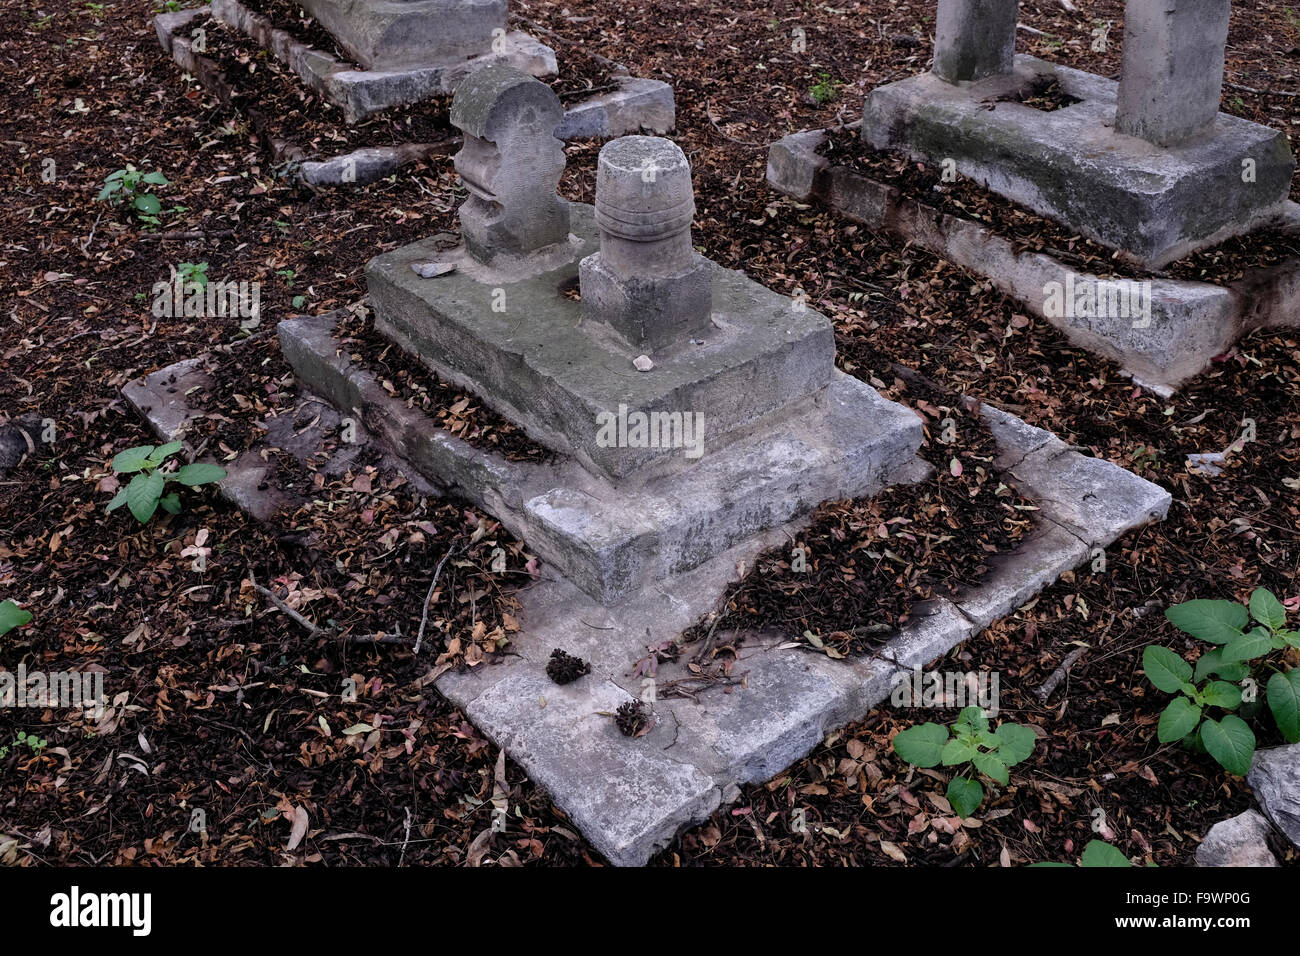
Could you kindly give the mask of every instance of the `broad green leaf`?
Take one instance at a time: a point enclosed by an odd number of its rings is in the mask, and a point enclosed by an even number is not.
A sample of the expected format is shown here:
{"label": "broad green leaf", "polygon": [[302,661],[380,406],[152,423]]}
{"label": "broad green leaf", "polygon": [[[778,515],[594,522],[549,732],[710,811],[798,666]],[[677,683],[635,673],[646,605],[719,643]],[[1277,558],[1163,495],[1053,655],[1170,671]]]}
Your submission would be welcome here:
{"label": "broad green leaf", "polygon": [[181,505],[178,497],[174,492],[161,497],[158,504],[166,511],[173,515],[178,515],[181,510]]}
{"label": "broad green leaf", "polygon": [[1285,630],[1278,632],[1277,636],[1283,640],[1288,646],[1295,648],[1300,648],[1300,631],[1294,630]]}
{"label": "broad green leaf", "polygon": [[1177,693],[1192,674],[1192,666],[1172,650],[1158,645],[1149,645],[1143,650],[1143,669],[1149,681],[1157,688],[1168,693]]}
{"label": "broad green leaf", "polygon": [[1267,701],[1279,730],[1289,743],[1300,742],[1300,668],[1294,668],[1285,674],[1280,672],[1273,674],[1266,686]]}
{"label": "broad green leaf", "polygon": [[1196,728],[1202,717],[1202,708],[1185,697],[1180,696],[1173,699],[1161,714],[1158,724],[1158,739],[1162,742],[1167,743],[1180,740]]}
{"label": "broad green leaf", "polygon": [[979,807],[983,801],[984,793],[982,785],[976,780],[958,776],[951,780],[946,791],[947,798],[955,813],[962,818],[966,818],[972,815]]}
{"label": "broad green leaf", "polygon": [[1273,631],[1281,629],[1286,625],[1286,610],[1276,596],[1266,589],[1261,587],[1254,590],[1251,595],[1249,605],[1250,613],[1254,620]]}
{"label": "broad green leaf", "polygon": [[961,764],[974,759],[980,752],[962,740],[954,738],[944,746],[941,755],[941,761],[944,766],[951,766]]}
{"label": "broad green leaf", "polygon": [[147,474],[138,474],[133,477],[126,490],[128,507],[139,523],[146,524],[155,512],[165,484],[163,476],[157,471]]}
{"label": "broad green leaf", "polygon": [[148,463],[155,467],[161,464],[170,456],[180,451],[183,447],[183,443],[174,441],[158,447],[149,455]]}
{"label": "broad green leaf", "polygon": [[1221,708],[1227,710],[1235,710],[1242,703],[1242,696],[1240,688],[1233,684],[1223,681],[1215,681],[1208,683],[1201,691],[1201,698],[1204,704]]}
{"label": "broad green leaf", "polygon": [[205,463],[195,463],[184,466],[177,471],[173,478],[182,484],[193,486],[216,482],[225,478],[227,474],[226,470],[216,465]]}
{"label": "broad green leaf", "polygon": [[1217,673],[1217,669],[1222,662],[1221,657],[1221,649],[1216,647],[1201,654],[1196,662],[1192,681],[1198,684],[1210,675]]}
{"label": "broad green leaf", "polygon": [[1224,663],[1232,663],[1248,661],[1262,656],[1270,652],[1273,648],[1273,642],[1270,634],[1264,628],[1255,628],[1250,632],[1235,639],[1222,649],[1222,659]]}
{"label": "broad green leaf", "polygon": [[153,171],[143,177],[143,182],[153,185],[170,185],[169,182],[161,172]]}
{"label": "broad green leaf", "polygon": [[1080,867],[1131,867],[1130,861],[1119,849],[1101,840],[1091,840],[1085,848],[1080,861]]}
{"label": "broad green leaf", "polygon": [[1233,601],[1197,599],[1167,608],[1164,615],[1177,628],[1193,636],[1214,644],[1225,644],[1239,635],[1249,622],[1249,615],[1246,608]]}
{"label": "broad green leaf", "polygon": [[948,728],[933,722],[923,724],[905,729],[894,737],[892,746],[899,757],[908,763],[923,768],[936,767],[940,762],[942,750],[949,738]]}
{"label": "broad green leaf", "polygon": [[127,497],[126,489],[121,489],[106,507],[106,513],[110,513],[127,502]]}
{"label": "broad green leaf", "polygon": [[145,194],[137,197],[132,204],[137,210],[149,216],[156,216],[161,210],[161,204],[158,198],[152,194]]}
{"label": "broad green leaf", "polygon": [[0,635],[4,635],[16,628],[29,623],[32,619],[30,612],[21,609],[11,600],[0,601]]}
{"label": "broad green leaf", "polygon": [[1220,722],[1207,718],[1200,728],[1201,739],[1208,753],[1213,757],[1228,771],[1239,776],[1245,776],[1250,771],[1251,761],[1255,747],[1255,737],[1249,726],[1237,716],[1228,714]]}
{"label": "broad green leaf", "polygon": [[996,735],[999,741],[998,756],[1008,766],[1017,764],[1030,756],[1036,745],[1037,736],[1031,727],[1010,723],[1004,723],[997,728]]}
{"label": "broad green leaf", "polygon": [[1005,787],[1009,782],[1009,772],[1006,764],[994,754],[979,753],[974,757],[973,764],[977,770]]}
{"label": "broad green leaf", "polygon": [[103,186],[97,196],[97,200],[106,200],[112,197],[120,188],[120,183],[115,181],[109,181]]}
{"label": "broad green leaf", "polygon": [[966,725],[976,731],[987,731],[989,727],[989,718],[983,709],[977,706],[968,706],[960,711],[957,719],[957,723]]}
{"label": "broad green leaf", "polygon": [[129,473],[138,471],[147,464],[150,455],[156,447],[152,445],[131,448],[115,456],[111,463],[113,470],[118,473]]}

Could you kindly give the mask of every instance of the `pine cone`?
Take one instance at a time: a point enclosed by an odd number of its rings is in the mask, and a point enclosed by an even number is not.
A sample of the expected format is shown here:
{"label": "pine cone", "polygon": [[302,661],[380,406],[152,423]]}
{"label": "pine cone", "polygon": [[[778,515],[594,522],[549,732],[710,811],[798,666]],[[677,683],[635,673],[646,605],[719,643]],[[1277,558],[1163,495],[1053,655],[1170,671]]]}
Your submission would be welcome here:
{"label": "pine cone", "polygon": [[649,715],[643,702],[639,700],[631,700],[621,704],[616,713],[616,722],[619,729],[625,736],[633,737],[645,727],[649,719]]}
{"label": "pine cone", "polygon": [[557,684],[564,685],[572,682],[591,671],[591,665],[578,657],[567,654],[563,649],[555,648],[552,652],[546,668],[547,675]]}

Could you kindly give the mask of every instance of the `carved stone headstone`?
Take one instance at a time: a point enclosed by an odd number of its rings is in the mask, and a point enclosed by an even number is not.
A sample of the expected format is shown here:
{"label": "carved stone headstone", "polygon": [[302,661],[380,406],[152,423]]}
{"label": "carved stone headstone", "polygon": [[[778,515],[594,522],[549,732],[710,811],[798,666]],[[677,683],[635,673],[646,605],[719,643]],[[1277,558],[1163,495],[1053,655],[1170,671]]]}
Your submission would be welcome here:
{"label": "carved stone headstone", "polygon": [[519,258],[567,241],[570,227],[569,204],[555,193],[566,161],[562,142],[553,135],[565,112],[551,87],[511,67],[497,65],[473,72],[457,89],[450,111],[451,122],[464,132],[464,143],[453,162],[471,197],[459,209],[462,234],[469,254],[487,266],[506,258]]}
{"label": "carved stone headstone", "polygon": [[710,328],[712,293],[710,264],[691,246],[691,227],[695,210],[690,166],[682,150],[668,139],[630,135],[606,143],[599,155],[594,213],[600,237],[600,251],[583,259],[580,265],[581,292],[586,319],[607,323],[631,344],[639,348],[657,349],[684,342]]}

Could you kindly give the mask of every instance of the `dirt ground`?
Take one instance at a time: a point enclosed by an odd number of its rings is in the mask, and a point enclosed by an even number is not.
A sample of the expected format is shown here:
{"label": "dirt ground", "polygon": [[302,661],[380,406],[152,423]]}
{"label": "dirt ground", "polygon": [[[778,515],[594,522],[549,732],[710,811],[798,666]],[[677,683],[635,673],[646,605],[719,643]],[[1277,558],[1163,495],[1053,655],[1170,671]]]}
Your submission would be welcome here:
{"label": "dirt ground", "polygon": [[[295,382],[274,341],[275,321],[361,303],[368,258],[453,225],[461,193],[447,157],[360,189],[308,191],[273,166],[246,114],[220,106],[164,56],[152,30],[152,3],[2,0],[0,211],[0,417],[54,422],[53,439],[0,478],[0,593],[33,613],[33,623],[0,639],[5,668],[102,670],[112,708],[99,720],[50,711],[0,709],[0,747],[24,731],[48,741],[39,756],[18,745],[0,760],[0,863],[567,865],[602,862],[550,800],[427,685],[438,666],[490,666],[516,627],[514,591],[546,571],[488,517],[453,501],[424,498],[371,462],[333,479],[304,472],[312,500],[268,526],[256,523],[205,489],[186,490],[183,511],[139,527],[125,510],[103,512],[116,489],[111,457],[154,439],[120,395],[124,383],[173,362],[226,344],[207,447],[231,458],[263,433],[262,421],[294,406]],[[960,822],[943,799],[943,774],[909,769],[888,743],[916,714],[884,707],[681,837],[655,861],[664,865],[1005,865],[1076,859],[1102,809],[1106,837],[1138,863],[1185,864],[1209,826],[1249,806],[1249,788],[1208,759],[1155,740],[1163,700],[1140,673],[1140,649],[1151,641],[1191,651],[1159,611],[1193,597],[1244,597],[1257,585],[1300,598],[1300,338],[1295,331],[1252,335],[1171,400],[1145,392],[980,281],[926,254],[770,192],[763,180],[767,144],[788,132],[855,119],[871,87],[927,68],[933,0],[871,0],[850,4],[514,0],[516,26],[542,25],[558,52],[596,53],[675,87],[679,141],[694,164],[697,242],[708,256],[784,294],[799,289],[836,324],[840,366],[923,411],[929,400],[898,368],[998,405],[1171,491],[1170,517],[1111,546],[1104,571],[1085,566],[953,653],[943,667],[1000,673],[1003,717],[1036,727],[1039,746],[976,816]],[[1233,5],[1224,109],[1296,134],[1300,127],[1300,6],[1242,0]],[[1123,32],[1121,0],[1076,0],[1077,14],[1053,0],[1022,0],[1019,50],[1115,77]],[[262,324],[247,342],[235,323],[153,317],[152,288],[180,263],[208,263],[208,277],[262,283]],[[156,226],[95,200],[106,176],[128,164],[165,174]],[[301,100],[283,119],[285,137],[311,143],[352,142],[322,111]],[[573,200],[592,201],[597,143],[571,143],[564,192]],[[1249,418],[1257,433],[1215,478],[1188,471],[1186,455],[1227,449]],[[427,610],[431,652],[361,637],[414,634],[442,559],[448,559]],[[450,426],[481,431],[471,396],[433,394]],[[373,141],[440,124],[445,102],[377,130]],[[1033,695],[1068,653],[1088,647],[1047,705]],[[252,56],[242,65],[264,90],[289,91],[274,65]],[[272,607],[254,581],[318,626],[312,631]],[[493,796],[510,805],[507,832],[491,832]],[[210,547],[205,571],[194,571],[192,547]],[[496,547],[507,554],[507,574],[488,570]],[[793,809],[804,809],[808,832],[792,830]],[[190,832],[196,809],[206,818],[206,833]],[[1107,50],[1091,47],[1109,23]],[[817,554],[829,571],[843,555]]]}

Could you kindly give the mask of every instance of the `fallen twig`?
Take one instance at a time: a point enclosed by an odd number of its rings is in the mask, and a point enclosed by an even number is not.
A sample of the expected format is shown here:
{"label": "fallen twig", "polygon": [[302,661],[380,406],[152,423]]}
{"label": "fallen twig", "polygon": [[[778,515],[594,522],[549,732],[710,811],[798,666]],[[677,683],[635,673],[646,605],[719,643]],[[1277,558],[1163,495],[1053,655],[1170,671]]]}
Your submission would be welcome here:
{"label": "fallen twig", "polygon": [[1040,701],[1045,703],[1057,687],[1066,677],[1071,666],[1084,654],[1091,648],[1085,647],[1079,647],[1067,655],[1061,663],[1042,685],[1034,691],[1035,695]]}
{"label": "fallen twig", "polygon": [[453,545],[442,558],[437,567],[424,601],[422,618],[414,647],[414,653],[418,656],[421,649],[427,623],[429,610],[429,605],[438,582],[444,565],[457,549],[457,545]]}

